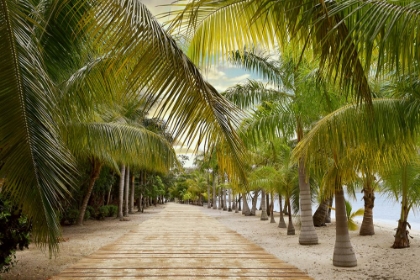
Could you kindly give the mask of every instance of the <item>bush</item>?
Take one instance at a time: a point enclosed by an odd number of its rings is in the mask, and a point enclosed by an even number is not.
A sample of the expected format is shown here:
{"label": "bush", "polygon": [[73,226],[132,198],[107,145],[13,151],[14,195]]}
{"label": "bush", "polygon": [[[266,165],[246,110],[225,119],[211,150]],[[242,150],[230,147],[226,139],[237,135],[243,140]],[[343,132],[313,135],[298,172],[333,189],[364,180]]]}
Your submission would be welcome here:
{"label": "bush", "polygon": [[118,207],[114,205],[108,205],[109,212],[108,217],[112,217],[116,216],[118,211]]}
{"label": "bush", "polygon": [[96,218],[97,215],[95,210],[94,207],[90,206],[87,206],[84,218],[84,220],[87,220],[91,218]]}
{"label": "bush", "polygon": [[14,265],[16,258],[15,254],[17,247],[21,250],[28,247],[30,240],[30,235],[31,225],[27,218],[21,215],[21,211],[17,207],[13,206],[11,202],[5,199],[0,192],[0,272],[6,272]]}
{"label": "bush", "polygon": [[80,212],[76,209],[71,209],[66,213],[64,214],[65,218],[69,224],[74,224],[76,223]]}
{"label": "bush", "polygon": [[109,215],[109,206],[101,206],[99,209],[97,217],[97,219],[102,220],[106,217],[110,216]]}

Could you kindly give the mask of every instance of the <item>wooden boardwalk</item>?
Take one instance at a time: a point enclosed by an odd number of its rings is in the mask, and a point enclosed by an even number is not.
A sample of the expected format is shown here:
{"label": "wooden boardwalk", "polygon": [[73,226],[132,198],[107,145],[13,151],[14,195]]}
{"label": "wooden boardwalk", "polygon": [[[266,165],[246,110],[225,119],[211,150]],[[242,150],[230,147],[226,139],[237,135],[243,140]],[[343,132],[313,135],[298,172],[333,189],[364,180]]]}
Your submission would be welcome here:
{"label": "wooden boardwalk", "polygon": [[63,271],[52,279],[164,279],[303,279],[313,279],[295,267],[280,260],[235,232],[228,229],[213,218],[207,216],[200,211],[199,207],[170,203],[155,219],[151,219],[142,223],[135,229],[123,236],[114,243],[106,246]]}

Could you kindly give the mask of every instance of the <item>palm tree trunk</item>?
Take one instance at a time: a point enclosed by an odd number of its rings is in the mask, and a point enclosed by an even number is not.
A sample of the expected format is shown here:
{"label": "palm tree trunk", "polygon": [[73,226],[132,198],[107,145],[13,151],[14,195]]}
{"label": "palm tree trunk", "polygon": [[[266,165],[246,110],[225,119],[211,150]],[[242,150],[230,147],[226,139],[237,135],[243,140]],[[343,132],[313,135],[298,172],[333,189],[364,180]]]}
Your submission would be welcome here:
{"label": "palm tree trunk", "polygon": [[281,228],[287,228],[287,226],[285,222],[283,213],[282,204],[282,197],[279,193],[279,203],[280,215],[280,219],[278,227]]}
{"label": "palm tree trunk", "polygon": [[292,213],[291,209],[290,198],[288,197],[286,197],[286,202],[288,207],[288,211],[289,215],[288,216],[288,220],[287,235],[295,235],[295,230],[292,219]]}
{"label": "palm tree trunk", "polygon": [[227,189],[222,189],[222,191],[223,199],[222,197],[223,203],[223,211],[227,211],[227,198],[226,200]]}
{"label": "palm tree trunk", "polygon": [[251,211],[250,211],[246,197],[246,193],[244,192],[242,196],[243,204],[242,214],[246,216],[251,216]]}
{"label": "palm tree trunk", "polygon": [[260,219],[263,220],[268,220],[266,200],[266,195],[264,190],[260,191],[262,192],[261,203],[262,208],[261,217]]}
{"label": "palm tree trunk", "polygon": [[226,190],[228,191],[228,212],[232,212],[232,202],[231,193],[231,189]]}
{"label": "palm tree trunk", "polygon": [[270,216],[270,200],[269,193],[266,193],[266,203],[267,215]]}
{"label": "palm tree trunk", "polygon": [[223,188],[219,188],[218,191],[219,200],[218,198],[219,202],[218,200],[219,203],[218,208],[218,210],[220,210],[222,209],[222,202],[221,189]]}
{"label": "palm tree trunk", "polygon": [[242,211],[241,202],[242,197],[239,193],[238,195],[238,211]]}
{"label": "palm tree trunk", "polygon": [[102,165],[100,162],[94,159],[91,159],[91,172],[87,191],[82,202],[82,204],[79,211],[79,216],[77,221],[77,225],[83,225],[83,222],[88,203],[96,180],[99,177]]}
{"label": "palm tree trunk", "polygon": [[239,213],[239,204],[238,206],[239,200],[239,195],[235,195],[235,213]]}
{"label": "palm tree trunk", "polygon": [[333,200],[333,196],[331,196],[328,201],[328,209],[327,214],[325,218],[325,223],[331,223],[331,215]]}
{"label": "palm tree trunk", "polygon": [[132,214],[134,213],[134,205],[135,197],[134,199],[135,191],[134,176],[135,175],[131,174],[130,179],[130,192],[129,209],[129,213]]}
{"label": "palm tree trunk", "polygon": [[324,198],[321,203],[318,207],[313,216],[313,223],[315,227],[317,227],[326,226],[325,222],[328,212],[329,204],[329,198]]}
{"label": "palm tree trunk", "polygon": [[310,189],[309,183],[306,180],[306,172],[303,159],[300,159],[299,164],[299,177],[300,199],[301,225],[301,231],[299,237],[299,243],[303,245],[307,245],[318,244],[318,237],[316,233],[312,217],[312,205]]}
{"label": "palm tree trunk", "polygon": [[210,174],[208,172],[207,181],[207,208],[211,208],[211,202],[210,204],[211,199],[210,194],[210,177],[209,179]]}
{"label": "palm tree trunk", "polygon": [[129,195],[130,177],[130,169],[127,165],[125,175],[125,182],[124,197],[124,201],[123,216],[126,217],[128,216]]}
{"label": "palm tree trunk", "polygon": [[118,217],[121,221],[123,218],[123,201],[124,195],[125,177],[125,165],[122,165],[120,172],[121,173],[120,178],[119,187],[119,191],[118,210]]}
{"label": "palm tree trunk", "polygon": [[271,199],[270,210],[270,214],[271,220],[270,218],[270,223],[276,223],[275,219],[274,218],[274,195],[272,191],[271,193]]}
{"label": "palm tree trunk", "polygon": [[336,218],[336,239],[334,248],[333,261],[333,266],[346,267],[352,267],[357,266],[357,261],[356,256],[351,243],[348,228],[347,218],[345,204],[344,194],[341,182],[337,182],[335,194]]}
{"label": "palm tree trunk", "polygon": [[252,201],[251,216],[255,216],[256,212],[256,206],[259,193],[259,189],[258,191],[254,192],[254,196],[252,197]]}
{"label": "palm tree trunk", "polygon": [[364,197],[363,196],[364,202],[364,213],[362,223],[361,225],[359,234],[363,236],[368,235],[373,235],[375,234],[373,221],[373,212],[375,196],[373,187],[368,185],[363,189]]}
{"label": "palm tree trunk", "polygon": [[216,210],[217,210],[217,198],[216,189],[217,177],[217,173],[216,175],[214,170],[213,172],[213,209]]}
{"label": "palm tree trunk", "polygon": [[407,184],[407,168],[403,168],[402,182],[401,184],[402,190],[402,194],[401,209],[400,216],[394,242],[391,248],[398,249],[406,248],[410,247],[409,236],[409,232],[406,227],[410,225],[407,221],[410,208],[408,203]]}

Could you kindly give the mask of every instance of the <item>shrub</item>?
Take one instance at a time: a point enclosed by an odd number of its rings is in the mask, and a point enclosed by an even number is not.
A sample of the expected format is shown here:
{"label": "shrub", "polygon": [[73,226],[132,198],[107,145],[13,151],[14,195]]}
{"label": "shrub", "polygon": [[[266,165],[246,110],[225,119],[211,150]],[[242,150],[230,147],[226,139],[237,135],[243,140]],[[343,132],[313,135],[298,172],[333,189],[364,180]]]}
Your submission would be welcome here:
{"label": "shrub", "polygon": [[14,265],[16,258],[15,253],[18,248],[21,250],[28,247],[30,240],[30,235],[31,225],[27,218],[21,215],[21,211],[17,207],[13,206],[11,202],[5,199],[0,192],[0,272],[6,272]]}
{"label": "shrub", "polygon": [[109,211],[109,206],[101,206],[99,209],[97,217],[97,219],[102,220],[106,217],[110,216],[109,215],[110,209]]}
{"label": "shrub", "polygon": [[116,216],[118,211],[118,207],[114,205],[108,205],[109,212],[108,217],[112,217]]}
{"label": "shrub", "polygon": [[68,215],[65,215],[66,219],[67,220],[69,224],[75,224],[77,221],[79,214],[79,210],[75,209],[70,209],[66,214]]}
{"label": "shrub", "polygon": [[88,205],[85,213],[84,220],[87,220],[91,218],[96,218],[97,214],[94,208],[95,207],[89,206]]}

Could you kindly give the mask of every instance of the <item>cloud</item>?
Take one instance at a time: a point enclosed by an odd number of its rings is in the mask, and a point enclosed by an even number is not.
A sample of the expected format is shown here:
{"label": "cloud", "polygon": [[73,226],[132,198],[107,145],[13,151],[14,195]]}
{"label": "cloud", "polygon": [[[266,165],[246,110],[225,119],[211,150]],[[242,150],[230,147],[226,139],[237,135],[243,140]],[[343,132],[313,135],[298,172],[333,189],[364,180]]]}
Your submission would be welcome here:
{"label": "cloud", "polygon": [[251,74],[246,72],[241,69],[233,67],[223,67],[213,67],[209,69],[205,72],[203,74],[206,80],[212,85],[220,92],[224,91],[229,87],[233,86],[237,84],[246,82],[247,79],[251,78]]}

